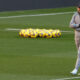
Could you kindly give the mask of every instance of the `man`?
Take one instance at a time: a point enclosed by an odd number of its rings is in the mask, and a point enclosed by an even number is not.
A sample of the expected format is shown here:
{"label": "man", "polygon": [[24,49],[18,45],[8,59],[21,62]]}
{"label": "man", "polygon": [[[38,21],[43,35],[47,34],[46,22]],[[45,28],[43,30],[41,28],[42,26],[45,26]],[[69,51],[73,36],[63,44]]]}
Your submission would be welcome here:
{"label": "man", "polygon": [[76,75],[80,66],[80,4],[78,4],[77,8],[77,12],[73,15],[70,23],[70,27],[74,29],[75,33],[75,42],[78,52],[76,63],[74,70],[71,72],[71,74]]}

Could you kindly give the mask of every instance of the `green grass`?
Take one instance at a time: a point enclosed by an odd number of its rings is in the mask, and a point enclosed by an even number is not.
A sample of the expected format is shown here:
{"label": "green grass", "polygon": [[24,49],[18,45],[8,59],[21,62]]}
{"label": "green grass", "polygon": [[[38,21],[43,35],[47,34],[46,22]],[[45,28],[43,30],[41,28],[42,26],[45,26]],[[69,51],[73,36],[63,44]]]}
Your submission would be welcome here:
{"label": "green grass", "polygon": [[67,7],[63,8],[59,8],[49,9],[43,9],[31,10],[27,10],[19,11],[21,10],[17,11],[5,11],[7,12],[3,11],[5,12],[0,12],[0,16],[7,16],[20,15],[24,14],[24,15],[28,14],[26,15],[30,14],[28,15],[33,14],[39,14],[50,13],[63,12],[67,12],[76,11],[76,7]]}
{"label": "green grass", "polygon": [[[69,77],[77,77],[77,74],[76,76],[72,76],[70,73],[70,72],[74,67],[76,59],[77,53],[77,52],[74,41],[74,34],[72,33],[62,33],[62,36],[59,38],[54,38],[50,39],[40,38],[33,39],[29,38],[20,38],[18,35],[18,31],[5,31],[6,28],[39,28],[54,29],[58,29],[68,31],[68,30],[71,31],[73,30],[69,28],[69,23],[72,16],[72,14],[66,14],[62,15],[58,15],[44,16],[26,17],[18,18],[13,18],[1,19],[0,17],[0,80],[48,80]],[[42,13],[65,12],[69,12],[70,10],[75,11],[74,7],[70,8],[66,8],[54,9],[33,10],[27,11],[17,11],[17,13],[15,12],[2,12],[1,11],[0,16],[9,16],[13,15],[13,16],[22,14],[37,14]],[[79,79],[74,79],[77,80]]]}

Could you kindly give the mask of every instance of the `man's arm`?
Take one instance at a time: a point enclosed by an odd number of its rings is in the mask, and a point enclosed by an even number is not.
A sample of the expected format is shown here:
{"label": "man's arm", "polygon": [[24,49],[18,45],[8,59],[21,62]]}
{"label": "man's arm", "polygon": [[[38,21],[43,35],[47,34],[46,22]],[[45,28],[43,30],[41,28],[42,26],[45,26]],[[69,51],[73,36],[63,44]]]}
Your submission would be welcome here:
{"label": "man's arm", "polygon": [[80,27],[80,24],[76,24],[75,21],[75,13],[72,17],[71,21],[70,22],[70,27],[75,29]]}

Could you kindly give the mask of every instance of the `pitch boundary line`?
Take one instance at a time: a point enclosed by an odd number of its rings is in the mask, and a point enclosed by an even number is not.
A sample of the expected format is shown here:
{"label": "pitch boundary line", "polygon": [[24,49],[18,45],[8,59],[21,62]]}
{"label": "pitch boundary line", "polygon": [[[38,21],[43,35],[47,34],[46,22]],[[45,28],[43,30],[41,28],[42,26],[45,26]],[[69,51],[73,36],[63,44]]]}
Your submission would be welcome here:
{"label": "pitch boundary line", "polygon": [[6,28],[3,30],[8,31],[18,31],[22,29],[17,28]]}
{"label": "pitch boundary line", "polygon": [[68,77],[70,78],[66,78],[54,79],[49,79],[52,80],[69,80],[76,79],[80,79],[80,77]]}
{"label": "pitch boundary line", "polygon": [[54,15],[58,15],[67,14],[76,13],[74,12],[61,12],[59,13],[54,13],[44,14],[40,14],[28,15],[24,15],[12,16],[0,17],[0,19],[4,19],[7,18],[5,19],[10,18],[17,18],[24,17],[28,17],[39,16],[43,16]]}
{"label": "pitch boundary line", "polygon": [[[8,31],[20,31],[22,29],[16,28],[6,28],[3,30]],[[74,31],[62,31],[60,32],[66,33],[71,32],[72,33]]]}

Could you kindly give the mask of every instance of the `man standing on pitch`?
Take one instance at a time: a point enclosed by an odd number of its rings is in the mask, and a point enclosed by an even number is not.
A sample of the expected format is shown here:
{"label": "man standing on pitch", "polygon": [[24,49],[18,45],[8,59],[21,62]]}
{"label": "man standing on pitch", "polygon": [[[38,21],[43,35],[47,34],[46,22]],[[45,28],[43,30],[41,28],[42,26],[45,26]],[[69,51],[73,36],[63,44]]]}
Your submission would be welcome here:
{"label": "man standing on pitch", "polygon": [[80,4],[78,4],[77,7],[77,12],[73,15],[70,23],[70,27],[74,29],[75,31],[75,43],[78,51],[77,58],[74,70],[71,72],[71,74],[76,75],[80,66]]}

